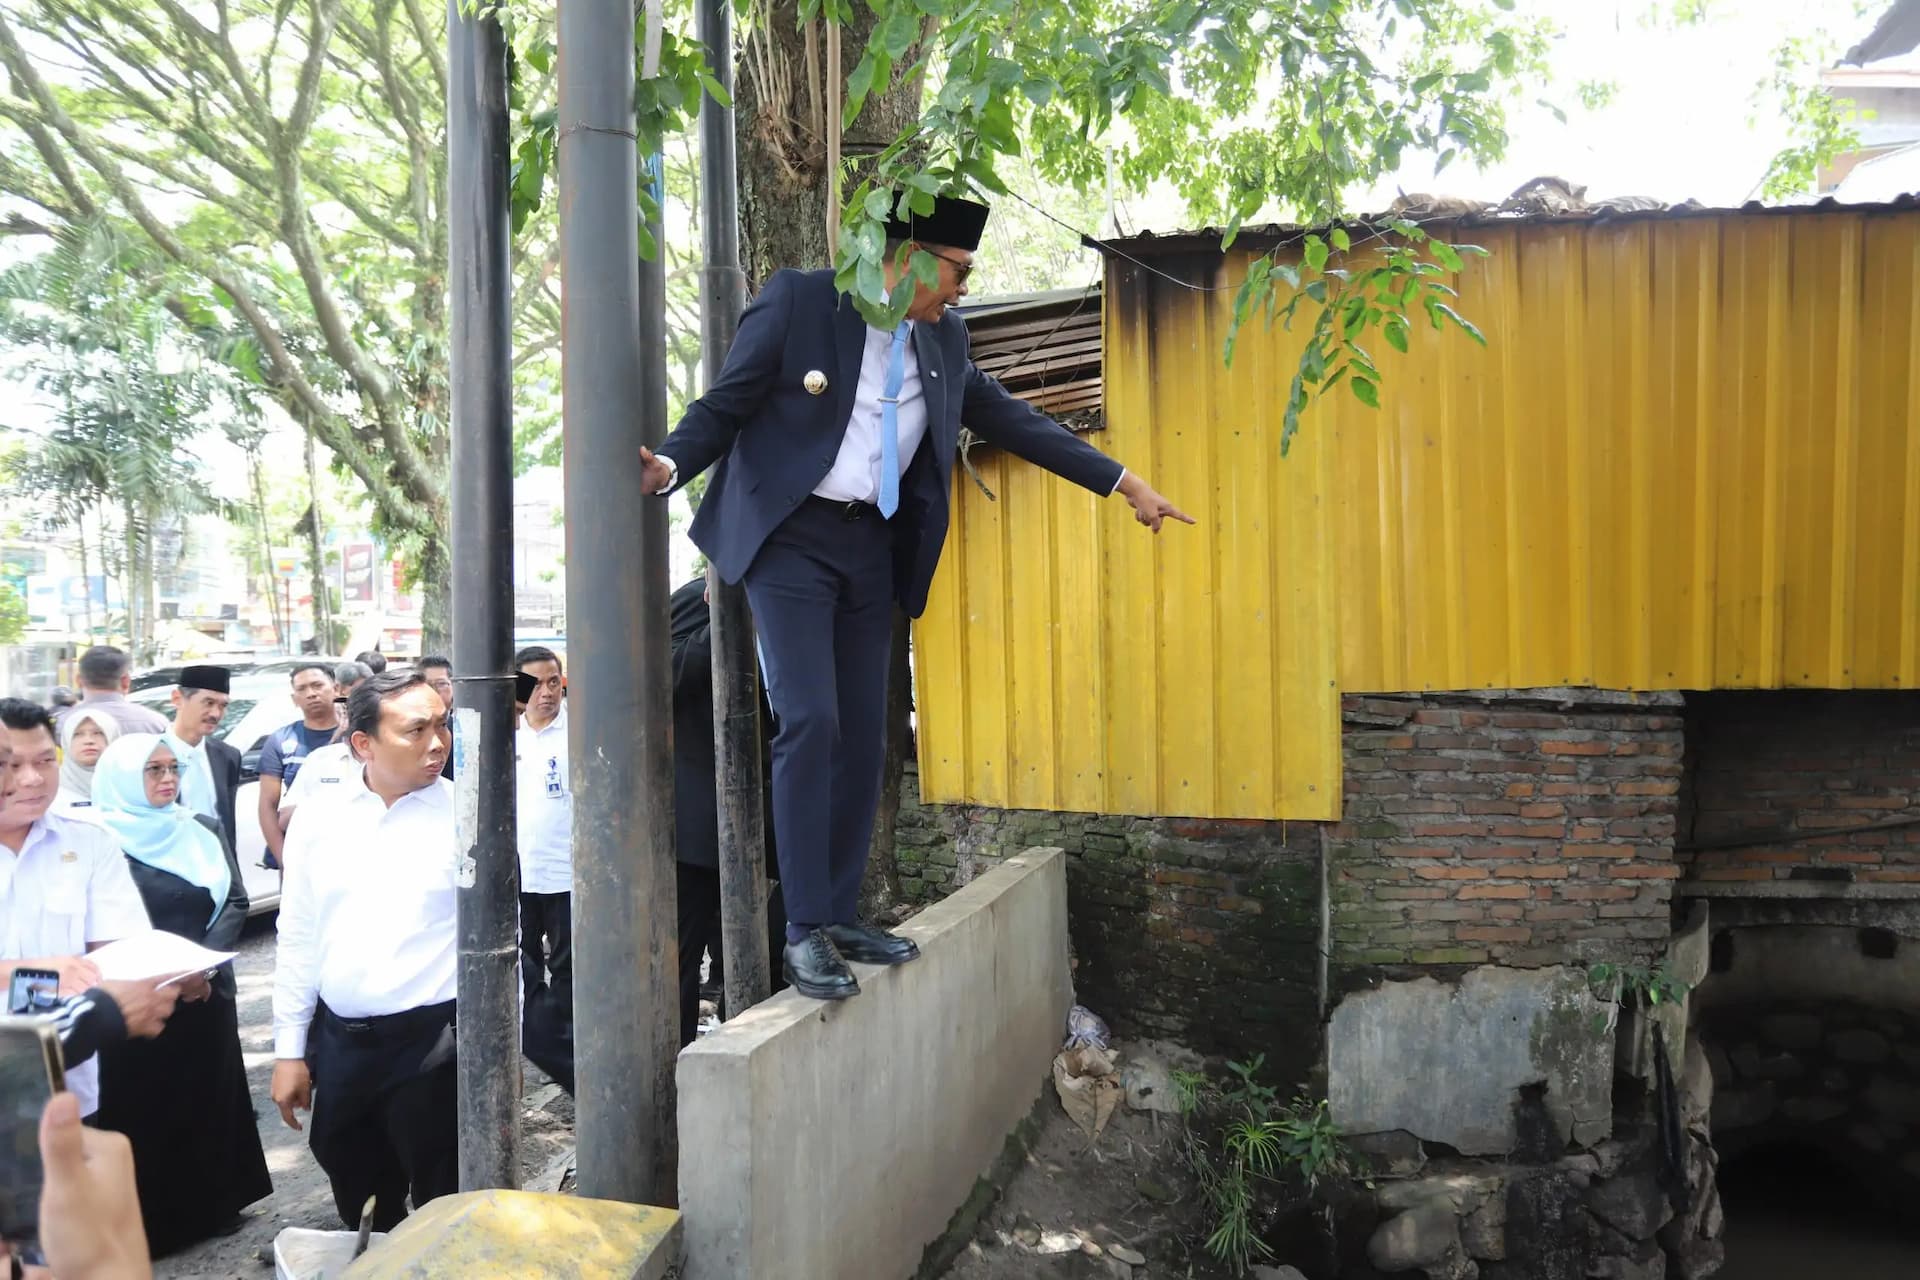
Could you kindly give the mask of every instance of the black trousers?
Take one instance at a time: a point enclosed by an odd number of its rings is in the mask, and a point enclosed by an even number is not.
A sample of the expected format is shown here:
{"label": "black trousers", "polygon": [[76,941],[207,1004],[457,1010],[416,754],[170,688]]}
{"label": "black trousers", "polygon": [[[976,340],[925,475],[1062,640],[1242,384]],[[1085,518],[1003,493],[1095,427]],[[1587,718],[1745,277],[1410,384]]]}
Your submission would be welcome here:
{"label": "black trousers", "polygon": [[[701,957],[710,951],[715,984],[719,984],[723,976],[720,890],[718,869],[680,862],[676,864],[680,1017],[682,1048],[697,1038]],[[784,940],[785,910],[779,883],[769,884],[768,919],[772,991],[778,991],[786,985],[781,975],[780,956]]]}
{"label": "black trousers", "polygon": [[795,925],[854,923],[880,789],[894,601],[893,538],[887,522],[870,512],[862,519],[844,519],[845,506],[808,499],[768,537],[742,580],[753,614],[776,729],[772,742],[772,792],[776,850],[788,917]]}
{"label": "black trousers", "polygon": [[380,1017],[344,1020],[322,1005],[313,1022],[307,1058],[315,1086],[310,1128],[310,1149],[330,1180],[339,1217],[349,1229],[358,1229],[366,1199],[375,1197],[374,1230],[388,1231],[406,1216],[409,1196],[415,1208],[458,1189],[458,1133],[454,1001]]}
{"label": "black trousers", "polygon": [[550,985],[557,996],[563,996],[566,1007],[571,1008],[571,893],[538,894],[522,892],[520,896],[522,971],[524,993],[530,997],[538,988]]}

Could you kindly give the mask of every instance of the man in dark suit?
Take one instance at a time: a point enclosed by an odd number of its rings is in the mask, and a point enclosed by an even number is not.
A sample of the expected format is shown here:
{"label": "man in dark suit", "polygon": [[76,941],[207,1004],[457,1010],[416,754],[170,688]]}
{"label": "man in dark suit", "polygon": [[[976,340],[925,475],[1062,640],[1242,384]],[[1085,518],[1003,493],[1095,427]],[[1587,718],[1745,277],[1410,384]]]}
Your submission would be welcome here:
{"label": "man in dark suit", "polygon": [[[726,582],[743,582],[753,611],[777,731],[773,744],[773,804],[788,922],[782,967],[790,983],[809,997],[838,1000],[859,992],[847,961],[897,965],[918,955],[912,941],[857,922],[856,907],[879,791],[891,625],[896,604],[915,618],[923,611],[948,528],[950,488],[960,426],[1099,495],[1121,494],[1153,531],[1169,518],[1192,522],[1143,481],[983,375],[970,361],[965,325],[947,309],[962,297],[989,210],[970,201],[941,198],[932,211],[889,224],[887,285],[914,289],[907,320],[893,333],[871,328],[833,284],[833,271],[778,271],[746,312],[724,368],[656,453],[641,449],[646,492],[663,494],[717,464],[690,533]],[[908,274],[911,260],[923,250],[936,270],[932,286]]]}
{"label": "man in dark suit", "polygon": [[236,794],[241,784],[242,758],[240,750],[212,736],[224,718],[230,698],[230,670],[216,666],[196,665],[183,668],[172,696],[174,722],[166,737],[181,766],[180,802],[198,813],[216,821],[230,848],[237,849]]}
{"label": "man in dark suit", "polygon": [[[693,579],[675,591],[670,602],[673,690],[678,936],[682,1046],[697,1037],[701,958],[704,952],[713,955],[715,976],[721,973],[721,933],[715,726],[713,718],[710,623],[705,577]],[[771,954],[779,954],[784,915],[777,883],[769,889],[768,916],[774,935]],[[764,818],[769,880],[777,879],[771,807]],[[770,712],[762,701],[763,722]]]}

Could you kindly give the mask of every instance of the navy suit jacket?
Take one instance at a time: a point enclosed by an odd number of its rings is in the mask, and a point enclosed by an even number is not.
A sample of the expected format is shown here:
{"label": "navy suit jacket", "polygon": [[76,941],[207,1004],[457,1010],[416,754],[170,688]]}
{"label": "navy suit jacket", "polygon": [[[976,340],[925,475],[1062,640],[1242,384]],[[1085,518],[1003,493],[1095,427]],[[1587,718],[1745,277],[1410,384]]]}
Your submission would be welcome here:
{"label": "navy suit jacket", "polygon": [[[721,374],[657,451],[673,459],[681,485],[718,463],[690,533],[727,582],[738,583],[768,537],[818,486],[834,465],[851,414],[865,348],[866,322],[833,284],[833,271],[778,271],[745,313]],[[1117,485],[1123,468],[973,366],[964,322],[950,310],[934,325],[915,322],[912,330],[928,421],[927,431],[902,480],[899,509],[894,518],[894,595],[910,617],[922,613],[948,528],[951,478],[962,424],[986,441],[1104,496]],[[803,381],[812,370],[825,374],[829,385],[819,396],[807,392]]]}

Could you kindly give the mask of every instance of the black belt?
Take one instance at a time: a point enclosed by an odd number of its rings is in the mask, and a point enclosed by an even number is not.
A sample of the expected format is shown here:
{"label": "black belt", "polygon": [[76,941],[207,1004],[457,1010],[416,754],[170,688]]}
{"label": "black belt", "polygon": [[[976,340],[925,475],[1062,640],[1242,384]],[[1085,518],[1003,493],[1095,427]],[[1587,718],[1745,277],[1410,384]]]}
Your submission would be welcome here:
{"label": "black belt", "polygon": [[883,519],[876,504],[859,501],[846,501],[829,499],[816,495],[810,495],[803,505],[811,506],[826,512],[830,512],[838,519],[850,522],[871,518]]}
{"label": "black belt", "polygon": [[445,1002],[384,1015],[373,1015],[349,1019],[337,1014],[321,1002],[317,1008],[317,1016],[348,1034],[402,1034],[441,1027],[454,1022],[457,1001]]}

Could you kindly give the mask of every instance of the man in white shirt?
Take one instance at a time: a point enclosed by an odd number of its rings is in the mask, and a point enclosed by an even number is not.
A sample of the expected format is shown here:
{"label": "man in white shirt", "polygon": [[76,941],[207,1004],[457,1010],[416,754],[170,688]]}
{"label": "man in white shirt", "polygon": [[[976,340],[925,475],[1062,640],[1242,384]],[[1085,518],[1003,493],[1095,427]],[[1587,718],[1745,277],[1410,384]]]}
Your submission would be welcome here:
{"label": "man in white shirt", "polygon": [[348,705],[349,741],[362,764],[328,803],[306,808],[288,833],[274,990],[275,1056],[272,1096],[288,1126],[300,1129],[295,1110],[311,1110],[310,1148],[330,1179],[341,1220],[356,1229],[367,1197],[375,1197],[374,1230],[388,1230],[406,1215],[409,1193],[415,1207],[458,1188],[455,1010],[457,968],[456,843],[450,785],[439,776],[450,744],[446,707],[417,672],[392,672],[371,678],[357,688]]}
{"label": "man in white shirt", "polygon": [[572,878],[570,850],[573,798],[570,782],[564,676],[560,657],[547,647],[531,646],[516,654],[516,669],[533,677],[537,683],[516,732],[516,828],[521,876],[520,895],[523,987],[528,1000],[548,985],[565,1008],[572,1008],[570,901]]}
{"label": "man in white shirt", "polygon": [[[102,826],[48,813],[58,786],[57,748],[51,716],[38,705],[18,699],[0,699],[0,734],[6,738],[8,761],[0,771],[0,979],[9,978],[16,967],[58,971],[62,995],[78,995],[101,983],[101,975],[84,954],[92,948],[150,929],[149,918],[116,839]],[[97,1065],[89,1060],[67,1072],[67,1087],[80,1100],[82,1115],[91,1114],[98,1106]]]}

